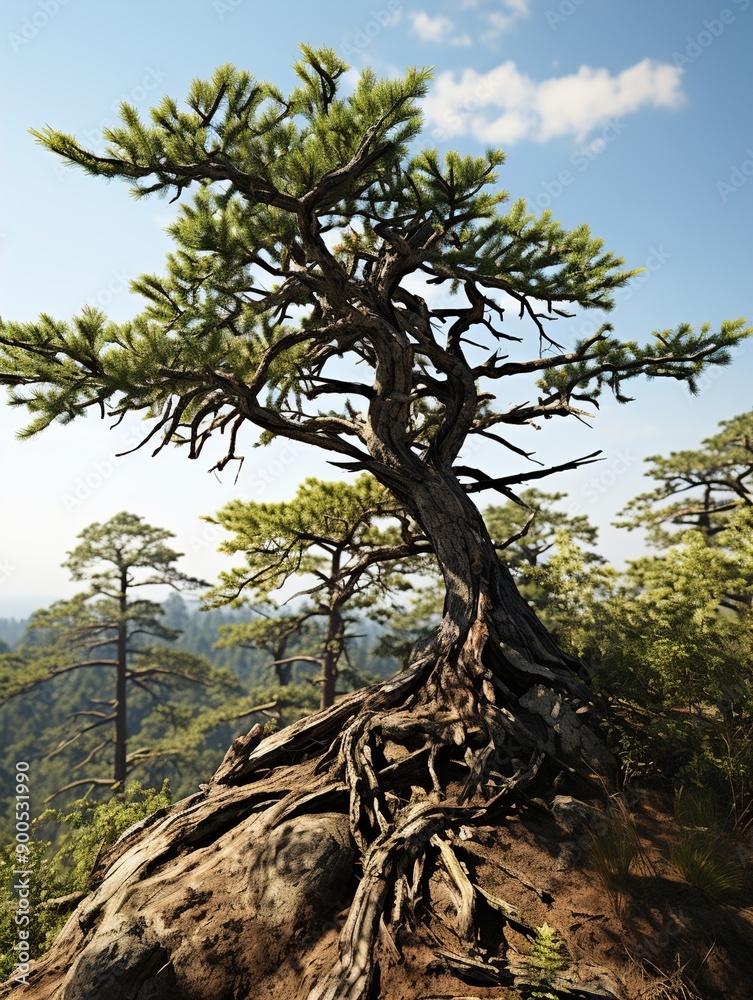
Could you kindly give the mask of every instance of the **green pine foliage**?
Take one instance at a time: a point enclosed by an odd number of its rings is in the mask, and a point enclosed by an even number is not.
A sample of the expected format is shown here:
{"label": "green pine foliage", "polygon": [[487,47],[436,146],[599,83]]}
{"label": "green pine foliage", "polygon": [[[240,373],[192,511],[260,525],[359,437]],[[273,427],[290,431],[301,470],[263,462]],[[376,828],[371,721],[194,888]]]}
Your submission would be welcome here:
{"label": "green pine foliage", "polygon": [[[245,565],[220,573],[220,582],[206,598],[210,606],[256,602],[259,619],[224,627],[219,645],[239,645],[268,652],[280,684],[289,684],[294,670],[321,664],[324,708],[333,702],[334,682],[327,686],[327,677],[340,677],[339,691],[361,686],[369,680],[350,658],[351,640],[364,619],[380,620],[383,609],[402,602],[413,578],[434,568],[429,545],[407,514],[372,476],[365,474],[350,482],[329,482],[308,478],[289,502],[230,501],[210,522],[222,526],[231,536],[220,544],[220,551],[244,557]],[[274,598],[289,585],[298,585],[297,597],[306,600],[292,611],[280,614]]]}
{"label": "green pine foliage", "polygon": [[[13,845],[4,848],[0,856],[0,961],[0,977],[4,981],[12,975],[16,962],[16,954],[13,949],[19,940],[19,930],[29,931],[28,943],[31,957],[37,957],[47,950],[68,917],[67,913],[58,913],[52,908],[44,905],[49,900],[67,895],[69,891],[69,882],[59,869],[50,861],[50,843],[32,839],[28,844],[28,852],[24,857],[24,867],[20,868]],[[17,870],[34,872],[29,885],[29,922],[25,924],[22,913],[20,917],[21,925],[16,923],[18,900],[13,887],[20,877],[15,874]]]}
{"label": "green pine foliage", "polygon": [[375,609],[374,617],[383,627],[380,632],[372,652],[374,656],[391,658],[405,664],[412,648],[419,639],[438,626],[441,620],[445,594],[441,580],[437,575],[434,579],[413,589],[405,601],[391,608]]}
{"label": "green pine foliage", "polygon": [[[554,550],[558,532],[566,532],[573,541],[593,546],[597,539],[598,531],[584,514],[570,515],[556,506],[567,498],[565,493],[546,492],[533,488],[520,492],[519,502],[508,501],[502,505],[489,506],[483,511],[485,523],[498,550],[499,557],[510,569],[523,596],[540,611],[544,610],[549,602],[549,595],[530,571],[546,562]],[[588,548],[583,553],[583,558],[587,564],[604,560]]]}
{"label": "green pine foliage", "polygon": [[[304,663],[284,689],[277,685],[269,665],[273,655],[261,648],[248,648],[234,630],[260,622],[272,626],[279,620],[274,616],[264,619],[248,608],[218,608],[202,612],[175,592],[162,606],[165,629],[180,633],[176,639],[151,638],[150,647],[165,646],[169,656],[182,650],[234,678],[238,686],[190,683],[159,691],[154,699],[136,687],[128,700],[134,750],[141,751],[134,765],[142,783],[158,787],[167,776],[177,798],[193,793],[214,772],[230,743],[257,722],[285,726],[318,708],[318,689],[310,680],[317,669]],[[0,743],[6,749],[0,764],[0,787],[9,790],[13,785],[8,767],[16,760],[29,760],[33,770],[36,801],[41,803],[70,781],[72,770],[83,755],[79,749],[85,737],[57,751],[73,734],[74,714],[112,689],[111,668],[94,667],[57,676],[0,703]],[[352,687],[393,674],[399,664],[393,659],[374,656],[371,651],[380,636],[377,625],[361,617],[352,627],[355,634],[348,641],[348,658],[355,670],[352,676],[348,664],[341,664],[341,684]],[[0,671],[9,690],[16,690],[29,680],[34,661],[24,650],[34,644],[34,632],[27,631],[23,652],[0,657]],[[0,843],[9,838],[14,799],[7,795],[0,800]],[[293,652],[303,652],[306,641],[315,649],[322,639],[320,629],[307,637],[304,623],[302,635],[294,634],[288,648]],[[258,706],[271,706],[262,711],[243,714]],[[23,679],[6,676],[25,670]],[[223,647],[236,638],[241,644]]]}
{"label": "green pine foliage", "polygon": [[65,874],[71,892],[78,890],[85,891],[89,888],[91,875],[99,856],[129,828],[157,811],[171,805],[172,794],[169,782],[165,779],[159,789],[146,787],[139,781],[130,782],[119,792],[100,802],[86,797],[79,799],[62,809],[47,809],[34,822],[41,829],[48,829],[52,823],[55,836],[59,839],[61,829],[65,835],[55,855],[55,861]]}
{"label": "green pine foliage", "polygon": [[[127,181],[136,197],[158,194],[181,199],[179,219],[168,230],[175,244],[163,275],[141,275],[132,286],[146,301],[144,312],[122,325],[89,308],[68,323],[44,315],[35,323],[4,323],[0,329],[0,379],[10,386],[11,404],[24,407],[32,417],[25,434],[35,434],[54,421],[69,423],[92,407],[117,415],[138,411],[154,421],[150,437],[158,450],[169,441],[186,444],[192,457],[198,457],[210,435],[229,428],[229,448],[219,467],[236,458],[237,433],[248,419],[261,431],[261,443],[280,435],[319,445],[362,464],[365,454],[351,438],[364,439],[364,413],[323,367],[335,357],[376,367],[368,326],[353,325],[347,311],[368,312],[358,284],[391,273],[379,294],[407,295],[402,279],[420,267],[453,293],[461,290],[502,317],[504,311],[492,296],[510,295],[536,330],[538,343],[558,347],[543,325],[567,314],[568,306],[612,310],[615,292],[635,274],[583,224],[569,231],[547,211],[538,216],[497,186],[504,153],[491,148],[478,158],[419,146],[422,119],[419,101],[426,95],[432,72],[412,67],[401,78],[385,79],[364,68],[349,93],[342,86],[349,67],[331,49],[303,46],[294,68],[300,83],[288,94],[229,65],[219,67],[210,80],[194,80],[182,104],[167,95],[145,120],[132,105],[121,105],[121,124],[106,129],[103,156],[84,149],[73,136],[50,128],[32,132],[43,147],[94,176]],[[498,423],[525,424],[539,416],[579,416],[607,390],[626,403],[625,382],[642,375],[683,379],[693,391],[707,364],[729,364],[731,348],[749,332],[743,320],[730,320],[713,332],[707,325],[654,332],[647,344],[620,340],[609,323],[571,349],[502,363],[494,328],[489,357],[471,370],[478,380],[537,374],[541,398],[496,414],[489,409],[489,394],[478,393],[472,433],[487,433]],[[413,359],[409,382],[412,441],[428,444],[454,420],[440,382],[425,381],[426,358],[420,350]],[[387,251],[392,247],[420,248],[420,259],[390,268]],[[322,289],[337,273],[343,302]],[[456,347],[439,347],[443,368]],[[330,254],[323,237],[330,232],[339,240]],[[334,408],[317,408],[324,392]]]}
{"label": "green pine foliage", "polygon": [[309,577],[306,595],[327,605],[330,595],[342,592],[352,606],[371,607],[377,599],[386,600],[407,589],[406,572],[419,572],[423,564],[407,550],[417,548],[416,556],[430,552],[416,537],[414,546],[404,540],[417,530],[386,490],[372,476],[362,475],[352,482],[329,482],[308,478],[289,502],[230,501],[216,516],[204,519],[229,531],[231,537],[220,544],[219,550],[230,555],[244,555],[245,566],[220,573],[220,582],[206,598],[211,607],[246,600],[265,601],[290,581]]}
{"label": "green pine foliage", "polygon": [[733,810],[733,822],[739,827],[749,820],[753,803],[753,625],[748,599],[753,537],[753,521],[746,507],[741,507],[729,518],[723,546],[709,546],[702,532],[690,530],[676,538],[676,544],[658,556],[644,557],[630,564],[622,577],[611,567],[589,564],[574,542],[564,534],[547,564],[532,571],[536,580],[552,596],[542,615],[562,643],[585,660],[592,674],[592,685],[610,700],[612,735],[630,772],[654,771],[691,786],[707,786]]}
{"label": "green pine foliage", "polygon": [[[609,632],[600,641],[603,662],[599,674],[602,685],[615,692],[644,685],[648,698],[657,704],[684,705],[697,712],[702,706],[746,702],[750,695],[751,639],[748,615],[723,614],[720,608],[726,590],[734,584],[739,564],[721,550],[710,550],[699,533],[691,532],[663,555],[639,560],[631,564],[623,588],[603,610],[608,616]],[[740,531],[747,546],[753,538],[753,520]]]}
{"label": "green pine foliage", "polygon": [[726,528],[736,507],[753,507],[752,481],[753,471],[753,410],[722,423],[718,432],[703,441],[700,448],[674,452],[667,456],[651,456],[645,460],[650,464],[646,475],[657,484],[655,488],[636,497],[627,505],[618,524],[630,530],[640,527],[646,528],[649,539],[657,547],[665,547],[677,542],[677,528],[695,527],[711,544],[724,545]]}
{"label": "green pine foliage", "polygon": [[137,737],[138,747],[144,747],[139,760],[138,773],[144,781],[150,784],[167,776],[178,797],[193,794],[200,784],[207,782],[221,762],[228,747],[237,737],[244,734],[257,723],[284,727],[314,712],[320,703],[315,685],[300,683],[283,686],[270,683],[243,692],[238,691],[229,698],[224,695],[177,703],[173,700],[156,705],[143,722]]}
{"label": "green pine foliage", "polygon": [[[173,533],[149,525],[136,515],[120,513],[103,524],[92,524],[81,533],[79,543],[69,554],[65,563],[74,580],[88,583],[88,589],[69,600],[60,601],[31,615],[23,644],[12,654],[0,655],[0,701],[27,695],[31,706],[39,689],[53,702],[72,687],[67,681],[72,674],[88,676],[75,687],[84,697],[67,711],[54,729],[46,718],[46,741],[37,741],[29,759],[36,760],[41,749],[48,759],[63,758],[68,779],[57,788],[64,792],[90,783],[90,789],[118,783],[154,749],[135,742],[139,726],[152,707],[149,703],[167,692],[179,693],[189,687],[223,690],[226,695],[238,689],[238,681],[226,671],[218,670],[206,659],[167,645],[180,634],[163,623],[161,605],[140,597],[138,588],[156,585],[195,588],[202,582],[183,575],[175,565],[180,554],[166,545]],[[123,684],[124,697],[119,696],[119,683]]]}
{"label": "green pine foliage", "polygon": [[746,702],[750,696],[751,636],[748,613],[725,613],[722,603],[729,587],[746,583],[740,569],[749,560],[748,552],[753,536],[753,522],[743,512],[736,523],[738,554],[732,555],[717,549],[710,550],[697,532],[686,533],[677,545],[661,555],[633,561],[621,580],[611,567],[591,566],[568,536],[560,537],[556,554],[535,574],[538,581],[554,596],[546,614],[560,638],[591,663],[598,684],[614,695],[624,697],[641,690],[643,702],[655,705],[675,704],[697,711],[704,706]]}

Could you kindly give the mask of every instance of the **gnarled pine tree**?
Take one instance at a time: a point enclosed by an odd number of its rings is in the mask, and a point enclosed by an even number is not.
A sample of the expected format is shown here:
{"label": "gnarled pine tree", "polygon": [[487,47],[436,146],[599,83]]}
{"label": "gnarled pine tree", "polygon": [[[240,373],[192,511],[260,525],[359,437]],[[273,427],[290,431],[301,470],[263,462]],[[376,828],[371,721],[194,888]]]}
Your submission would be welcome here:
{"label": "gnarled pine tree", "polygon": [[[574,660],[563,654],[517,591],[473,501],[473,494],[496,490],[507,498],[516,484],[591,460],[594,456],[530,473],[493,474],[463,464],[459,452],[472,435],[518,451],[499,430],[552,417],[578,417],[608,389],[624,402],[623,383],[642,374],[694,381],[707,364],[729,361],[729,348],[746,333],[742,320],[696,331],[687,325],[655,335],[647,346],[619,340],[608,323],[566,352],[547,331],[572,307],[606,309],[631,274],[584,226],[568,232],[549,215],[531,216],[520,200],[503,213],[505,194],[494,187],[503,155],[493,149],[478,159],[417,148],[429,72],[410,70],[403,79],[383,80],[364,70],[349,97],[341,93],[346,67],[332,51],[303,48],[298,88],[288,96],[228,66],[192,86],[185,109],[166,97],[146,123],[126,104],[103,156],[85,150],[70,136],[49,130],[38,135],[48,149],[97,176],[130,180],[138,194],[196,192],[170,230],[177,246],[163,277],[144,276],[134,284],[150,303],[135,321],[116,327],[91,310],[68,324],[50,319],[2,327],[0,375],[35,416],[31,432],[96,408],[118,416],[138,410],[154,418],[152,442],[184,441],[195,459],[213,433],[228,431],[228,449],[219,467],[233,461],[243,425],[323,449],[349,470],[368,471],[391,492],[431,542],[447,588],[439,627],[419,643],[400,674],[263,740],[253,730],[210,785],[124,836],[102,861],[97,891],[75,912],[47,958],[32,974],[27,997],[183,996],[212,998],[245,995],[268,977],[280,994],[322,1000],[366,998],[375,981],[379,940],[394,954],[394,938],[426,883],[424,861],[442,830],[488,822],[535,781],[545,784],[560,770],[609,773],[612,761],[587,721],[591,699]],[[344,900],[350,911],[338,939],[309,970],[296,963]],[[514,312],[534,342],[519,358],[500,356],[499,344],[520,344]],[[538,391],[514,401],[519,377],[538,376]],[[450,294],[439,304],[423,299],[419,279]],[[503,385],[506,404],[494,409],[492,388]],[[473,926],[472,907],[463,906],[464,933]]]}

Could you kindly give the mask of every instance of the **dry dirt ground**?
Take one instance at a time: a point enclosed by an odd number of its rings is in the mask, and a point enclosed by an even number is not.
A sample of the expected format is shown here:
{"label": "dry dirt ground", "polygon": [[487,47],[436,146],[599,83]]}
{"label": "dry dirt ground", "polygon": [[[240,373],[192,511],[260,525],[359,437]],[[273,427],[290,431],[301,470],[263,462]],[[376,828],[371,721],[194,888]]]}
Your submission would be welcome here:
{"label": "dry dirt ground", "polygon": [[[583,823],[603,830],[604,822],[579,806],[555,808],[533,799],[499,826],[459,832],[449,841],[469,880],[483,892],[476,895],[476,915],[483,930],[479,941],[462,941],[458,931],[459,895],[456,882],[440,862],[429,882],[430,896],[413,929],[396,942],[385,932],[380,947],[380,980],[374,994],[384,1000],[500,1000],[536,996],[536,991],[483,983],[483,966],[497,958],[514,968],[526,969],[526,957],[531,951],[530,929],[546,924],[558,932],[578,970],[571,984],[583,990],[575,996],[615,996],[630,1000],[753,1000],[753,895],[750,879],[746,890],[723,901],[712,900],[687,883],[667,859],[671,848],[684,834],[674,817],[671,795],[644,789],[627,796],[629,817],[639,838],[640,852],[619,892],[608,893],[593,866],[589,836]],[[336,959],[338,928],[348,911],[335,915],[316,942],[300,938],[304,966],[291,954],[257,981],[254,1000],[296,996],[303,980],[312,981]],[[719,840],[720,852],[733,852],[750,867],[753,851],[750,836]],[[485,906],[486,898],[507,904],[506,919],[495,905]],[[480,967],[462,963],[474,950]],[[568,995],[555,989],[552,997]]]}
{"label": "dry dirt ground", "polygon": [[[546,800],[525,797],[493,826],[461,827],[432,839],[424,868],[416,874],[416,909],[402,908],[408,923],[398,933],[391,902],[378,939],[378,974],[370,1000],[560,1000],[753,1000],[753,829],[744,835],[714,834],[715,859],[735,858],[741,886],[725,898],[711,898],[685,880],[669,859],[673,849],[693,832],[675,820],[673,794],[643,785],[609,798],[594,785],[570,777],[571,785]],[[18,994],[35,998],[155,998],[215,1000],[296,1000],[321,981],[338,957],[338,938],[358,876],[331,831],[348,836],[347,817],[327,812],[293,822],[296,837],[281,850],[287,873],[276,867],[280,890],[253,910],[277,915],[275,920],[249,919],[232,893],[250,880],[239,856],[237,878],[215,884],[208,875],[214,856],[227,860],[229,847],[207,846],[203,869],[191,853],[174,863],[195,871],[201,892],[173,893],[172,909],[164,905],[163,940],[180,957],[181,947],[200,950],[199,962],[186,967],[190,987],[154,980],[117,979],[118,928],[96,967],[116,985],[94,991],[82,965],[75,985],[60,993],[58,986],[81,946],[74,933],[29,989]],[[545,924],[560,936],[563,962],[555,980],[537,984],[529,958],[538,931]],[[598,870],[599,848],[626,840],[613,831],[628,830],[633,856],[628,875],[607,885]],[[266,851],[249,841],[241,853],[262,862]],[[232,830],[236,850],[245,828],[242,822]],[[135,949],[140,928],[136,925],[127,939]],[[208,910],[227,917],[207,921]],[[314,858],[315,870],[298,864]],[[75,932],[82,914],[68,922]],[[709,840],[710,832],[694,831]]]}

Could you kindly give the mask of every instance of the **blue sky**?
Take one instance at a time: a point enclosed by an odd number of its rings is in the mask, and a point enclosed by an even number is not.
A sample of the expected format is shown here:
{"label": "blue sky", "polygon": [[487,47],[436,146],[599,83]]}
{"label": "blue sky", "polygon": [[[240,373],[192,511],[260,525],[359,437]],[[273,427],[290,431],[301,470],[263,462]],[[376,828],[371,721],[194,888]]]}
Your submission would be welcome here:
{"label": "blue sky", "polygon": [[[144,112],[166,92],[181,98],[190,82],[227,60],[285,88],[294,81],[290,67],[299,42],[334,45],[357,70],[366,64],[387,75],[414,64],[434,66],[435,78],[426,106],[426,143],[473,153],[495,144],[508,152],[499,183],[572,227],[584,221],[644,275],[619,296],[614,325],[627,338],[642,338],[657,329],[753,314],[751,212],[753,197],[753,123],[751,119],[753,8],[752,0],[687,0],[681,4],[646,0],[460,0],[434,3],[397,0],[259,3],[253,0],[7,0],[0,5],[5,151],[0,224],[3,277],[1,315],[6,319],[34,319],[41,311],[68,318],[86,302],[99,305],[118,321],[135,314],[140,304],[127,285],[139,272],[159,270],[169,241],[162,230],[175,210],[159,199],[134,203],[124,186],[93,179],[61,166],[26,133],[47,124],[73,133],[96,149],[102,127],[116,122],[119,102],[126,99]],[[14,440],[24,414],[0,408],[3,487],[0,502],[0,616],[18,613],[75,589],[59,565],[81,528],[127,508],[175,531],[186,569],[211,580],[225,561],[215,551],[219,538],[198,519],[234,497],[286,499],[305,475],[337,476],[324,458],[282,443],[248,453],[241,475],[208,476],[211,458],[191,463],[182,452],[114,457],[138,438],[138,420],[112,431],[95,419],[52,429],[29,443]],[[608,526],[625,501],[644,488],[642,458],[694,445],[725,419],[751,408],[751,347],[740,350],[732,369],[712,371],[694,400],[676,382],[637,384],[631,406],[605,403],[591,430],[565,420],[526,440],[547,463],[603,448],[606,462],[549,481],[548,487],[569,491],[568,504],[588,514],[602,528],[602,552],[618,562],[637,553],[641,541]],[[589,329],[592,317],[563,322],[560,337],[572,339]],[[483,458],[493,467],[507,457],[490,451]]]}

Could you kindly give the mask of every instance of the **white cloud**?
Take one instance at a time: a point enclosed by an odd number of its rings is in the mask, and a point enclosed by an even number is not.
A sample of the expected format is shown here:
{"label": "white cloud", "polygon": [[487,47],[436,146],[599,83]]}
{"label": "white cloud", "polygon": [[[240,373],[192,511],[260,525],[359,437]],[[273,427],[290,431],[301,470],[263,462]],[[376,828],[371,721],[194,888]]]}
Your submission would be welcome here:
{"label": "white cloud", "polygon": [[[460,8],[477,10],[476,19],[480,21],[484,28],[481,34],[481,40],[485,42],[493,41],[516,21],[528,15],[532,0],[461,0]],[[473,43],[470,33],[457,34],[456,24],[449,18],[441,14],[433,16],[425,11],[419,11],[409,14],[412,25],[412,30],[422,41],[448,44],[456,46],[469,46]],[[485,8],[493,4],[495,9],[489,10]]]}
{"label": "white cloud", "polygon": [[526,139],[543,142],[550,139],[569,135],[580,141],[602,123],[647,107],[675,110],[682,106],[685,99],[681,85],[682,69],[646,59],[614,76],[606,69],[583,66],[575,73],[536,82],[521,72],[513,61],[509,61],[482,75],[472,68],[464,69],[459,78],[449,71],[438,75],[424,105],[427,121],[439,139],[468,133],[483,142],[506,144]]}
{"label": "white cloud", "polygon": [[500,10],[491,11],[484,15],[490,30],[484,35],[484,40],[491,41],[498,35],[509,29],[514,22],[529,15],[532,0],[503,0]]}
{"label": "white cloud", "polygon": [[423,11],[410,14],[414,32],[422,41],[443,42],[454,32],[454,26],[451,20],[441,15],[433,17]]}
{"label": "white cloud", "polygon": [[466,33],[458,35],[454,24],[450,19],[440,15],[432,17],[425,12],[418,12],[410,15],[413,25],[413,31],[423,41],[446,43],[455,46],[467,47],[472,45],[472,38]]}

